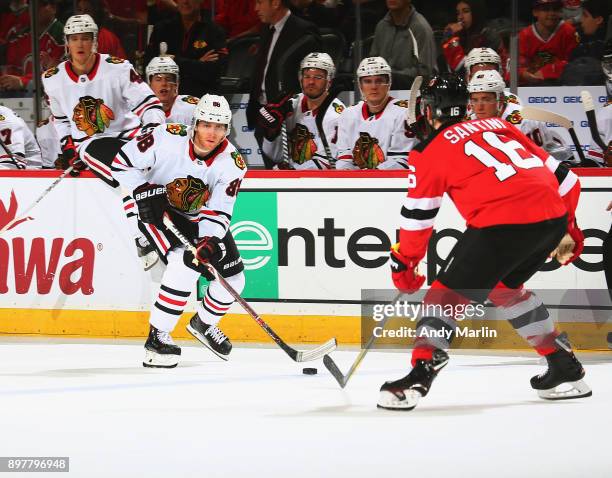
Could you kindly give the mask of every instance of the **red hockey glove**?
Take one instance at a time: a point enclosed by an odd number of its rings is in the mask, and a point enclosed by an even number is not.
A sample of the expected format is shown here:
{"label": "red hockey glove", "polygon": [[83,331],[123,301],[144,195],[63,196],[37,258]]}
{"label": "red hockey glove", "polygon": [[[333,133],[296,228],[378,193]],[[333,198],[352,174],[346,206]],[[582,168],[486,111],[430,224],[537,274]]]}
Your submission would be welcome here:
{"label": "red hockey glove", "polygon": [[203,274],[207,274],[209,272],[203,264],[206,263],[210,263],[218,267],[218,263],[226,256],[226,251],[225,244],[218,238],[214,236],[206,236],[198,241],[196,245],[196,250],[195,261],[194,258],[194,254],[188,249],[185,250],[184,255],[184,263],[189,267]]}
{"label": "red hockey glove", "polygon": [[61,141],[61,148],[63,160],[61,165],[66,164],[73,167],[73,171],[74,171],[76,175],[87,168],[87,164],[81,160],[79,156],[75,145],[73,140],[71,136],[65,136]]}
{"label": "red hockey glove", "polygon": [[163,226],[163,216],[169,205],[165,187],[161,185],[145,183],[136,188],[133,193],[138,209],[138,215],[140,220],[144,223],[152,224],[159,228]]}
{"label": "red hockey glove", "polygon": [[278,103],[270,103],[261,107],[258,111],[257,124],[263,129],[265,137],[269,140],[273,140],[279,135],[284,121],[292,112],[292,106],[290,100],[292,95],[286,95]]}
{"label": "red hockey glove", "polygon": [[418,262],[415,261],[400,254],[399,249],[400,244],[397,243],[392,246],[390,253],[391,263],[392,279],[396,288],[402,292],[413,293],[420,289],[425,281],[425,276],[418,273]]}

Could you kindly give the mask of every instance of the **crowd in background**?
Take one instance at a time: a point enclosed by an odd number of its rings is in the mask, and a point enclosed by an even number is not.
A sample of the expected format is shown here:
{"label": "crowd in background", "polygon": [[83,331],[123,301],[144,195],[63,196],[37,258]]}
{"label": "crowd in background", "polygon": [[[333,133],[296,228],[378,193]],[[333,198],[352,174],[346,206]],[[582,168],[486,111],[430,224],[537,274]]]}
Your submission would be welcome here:
{"label": "crowd in background", "polygon": [[[138,0],[129,2],[114,0],[39,0],[36,20],[40,36],[40,64],[42,71],[57,64],[64,58],[63,22],[73,13],[89,13],[100,26],[98,51],[129,59],[141,74],[149,60],[159,54],[160,43],[164,42],[179,65],[183,76],[180,93],[200,96],[207,92],[231,93],[248,92],[255,67],[254,61],[264,28],[256,5],[270,0]],[[484,46],[495,49],[504,59],[506,80],[508,76],[511,2],[488,0],[440,0],[435,2],[419,0],[284,0],[295,16],[314,24],[338,67],[337,82],[345,89],[351,89],[356,65],[356,48],[358,57],[383,56],[393,68],[394,88],[407,89],[416,74],[430,74],[434,71],[461,70],[464,54],[472,48]],[[603,77],[599,65],[606,36],[612,35],[609,19],[612,6],[608,0],[543,0],[537,5],[530,1],[519,2],[519,85],[568,85],[603,84]],[[2,0],[0,5],[0,89],[5,96],[20,96],[32,91],[32,45],[28,0]],[[355,15],[358,2],[361,20],[361,31],[357,39]],[[539,43],[547,42],[547,35],[559,38],[543,49]]]}

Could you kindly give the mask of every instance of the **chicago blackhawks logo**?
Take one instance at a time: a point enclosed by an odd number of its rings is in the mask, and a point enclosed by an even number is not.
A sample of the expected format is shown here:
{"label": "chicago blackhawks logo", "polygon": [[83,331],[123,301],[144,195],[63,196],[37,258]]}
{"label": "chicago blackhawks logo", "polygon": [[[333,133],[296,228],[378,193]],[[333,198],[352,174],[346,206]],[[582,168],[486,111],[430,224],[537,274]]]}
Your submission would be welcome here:
{"label": "chicago blackhawks logo", "polygon": [[372,138],[368,132],[361,132],[357,140],[353,149],[353,159],[356,165],[363,169],[374,169],[381,163],[385,161],[385,157],[377,138]]}
{"label": "chicago blackhawks logo", "polygon": [[509,95],[505,95],[505,100],[506,104],[510,103],[515,104],[520,104],[518,97],[512,94],[507,94]]}
{"label": "chicago blackhawks logo", "polygon": [[99,133],[103,133],[110,124],[111,120],[115,119],[114,113],[109,107],[104,104],[104,100],[94,98],[90,96],[79,97],[79,103],[75,106],[72,118],[79,130],[84,132],[89,136]]}
{"label": "chicago blackhawks logo", "polygon": [[52,67],[45,71],[43,75],[45,79],[46,78],[49,78],[58,73],[59,71],[60,70],[56,67]]}
{"label": "chicago blackhawks logo", "polygon": [[333,104],[334,110],[337,114],[341,114],[344,110],[345,108],[342,104],[338,103],[335,103]]}
{"label": "chicago blackhawks logo", "polygon": [[289,138],[290,154],[293,161],[298,164],[302,164],[312,158],[317,150],[317,146],[314,140],[314,135],[303,125],[298,123],[291,133]]}
{"label": "chicago blackhawks logo", "polygon": [[113,64],[120,64],[125,62],[125,60],[121,58],[113,56],[109,56],[106,60],[106,62]]}
{"label": "chicago blackhawks logo", "polygon": [[243,170],[246,168],[246,164],[240,153],[236,151],[235,151],[231,153],[231,157],[233,158],[236,165],[239,169]]}
{"label": "chicago blackhawks logo", "polygon": [[200,40],[196,40],[195,42],[194,40],[193,47],[196,49],[201,49],[205,48],[208,44],[206,41]]}
{"label": "chicago blackhawks logo", "polygon": [[2,115],[0,113],[0,121],[4,121],[6,118]]}
{"label": "chicago blackhawks logo", "polygon": [[190,97],[189,95],[182,98],[182,101],[192,105],[197,105],[198,101],[199,101],[198,98],[191,96]]}
{"label": "chicago blackhawks logo", "polygon": [[185,125],[177,123],[168,123],[166,126],[167,133],[168,132],[172,134],[182,136],[186,136],[187,134],[187,128]]}
{"label": "chicago blackhawks logo", "polygon": [[521,123],[523,119],[521,114],[519,110],[514,110],[511,114],[507,115],[506,120],[512,124],[516,125]]}
{"label": "chicago blackhawks logo", "polygon": [[408,100],[399,100],[393,103],[396,105],[404,108],[408,108]]}
{"label": "chicago blackhawks logo", "polygon": [[206,202],[210,195],[207,185],[200,179],[189,176],[186,178],[178,178],[166,185],[168,199],[171,205],[180,210],[185,212],[192,213],[198,212]]}

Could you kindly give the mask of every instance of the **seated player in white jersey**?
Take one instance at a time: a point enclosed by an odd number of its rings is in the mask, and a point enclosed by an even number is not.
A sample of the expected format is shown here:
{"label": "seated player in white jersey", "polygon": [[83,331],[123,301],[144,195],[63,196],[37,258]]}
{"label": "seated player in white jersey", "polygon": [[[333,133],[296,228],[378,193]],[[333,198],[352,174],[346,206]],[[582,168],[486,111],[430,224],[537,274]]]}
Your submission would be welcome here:
{"label": "seated player in white jersey", "polygon": [[42,162],[42,167],[46,169],[63,169],[63,159],[60,142],[55,125],[55,119],[52,114],[48,118],[39,122],[36,128],[35,135],[37,141],[41,148]]}
{"label": "seated player in white jersey", "polygon": [[593,134],[597,134],[599,141],[603,143],[604,148],[601,147],[594,138],[590,145],[586,156],[598,164],[602,166],[612,167],[612,37],[606,41],[602,63],[602,69],[606,77],[607,103],[595,112],[597,131],[593,131]]}
{"label": "seated player in white jersey", "polygon": [[143,366],[169,368],[177,365],[181,352],[170,336],[186,305],[199,277],[203,274],[210,280],[204,299],[197,304],[197,312],[191,319],[186,329],[203,344],[226,361],[233,346],[217,325],[235,300],[213,277],[202,264],[194,265],[194,257],[163,224],[163,215],[167,213],[176,226],[197,247],[197,259],[201,262],[210,262],[239,294],[244,288],[243,264],[229,227],[237,194],[246,171],[246,164],[239,152],[226,138],[230,131],[231,110],[224,97],[213,95],[204,95],[196,107],[191,127],[174,123],[162,125],[126,144],[118,154],[113,163],[114,176],[125,189],[132,192],[137,204],[142,230],[156,248],[159,255],[167,265],[150,316],[150,333],[145,345],[146,352]]}
{"label": "seated player in white jersey", "polygon": [[[305,56],[300,65],[299,77],[302,93],[292,98],[287,98],[280,103],[266,105],[260,109],[258,121],[264,131],[263,150],[266,155],[274,159],[278,159],[280,169],[316,170],[333,169],[337,155],[337,134],[338,120],[345,107],[342,101],[329,92],[335,73],[335,66],[332,59],[327,53],[313,52]],[[281,133],[283,121],[286,125],[287,137],[283,138]],[[283,153],[283,147],[287,147],[287,152]],[[289,158],[283,158],[285,153]],[[283,140],[288,143],[283,145]]]}
{"label": "seated player in white jersey", "polygon": [[42,160],[40,148],[34,136],[23,119],[8,107],[0,106],[0,169],[33,169],[42,167]]}
{"label": "seated player in white jersey", "polygon": [[[69,18],[64,27],[65,41],[68,59],[43,73],[42,82],[49,100],[51,112],[55,119],[54,124],[60,139],[63,160],[61,166],[65,169],[70,165],[78,171],[89,167],[94,174],[113,188],[119,185],[112,177],[110,166],[116,154],[123,145],[147,128],[165,122],[165,116],[160,102],[151,89],[136,72],[129,61],[97,52],[98,27],[89,15],[76,15]],[[133,199],[128,194],[122,194],[123,206],[137,247],[138,255],[142,260],[145,270],[151,268],[158,259],[151,245],[145,241],[138,229]]]}
{"label": "seated player in white jersey", "polygon": [[166,118],[166,123],[173,123],[190,124],[192,120],[194,111],[199,99],[189,95],[178,95],[178,88],[180,77],[178,66],[170,56],[161,56],[152,58],[146,68],[146,76],[149,84],[154,93],[161,102]]}
{"label": "seated player in white jersey", "polygon": [[392,69],[383,57],[371,57],[363,59],[357,70],[357,76],[363,100],[345,110],[338,122],[338,158],[336,169],[407,169],[408,154],[416,144],[414,136],[408,128],[406,120],[408,101],[394,99],[389,94],[392,82]]}
{"label": "seated player in white jersey", "polygon": [[[526,122],[521,115],[522,104],[519,97],[513,94],[506,88],[504,83],[502,102],[499,106],[497,116],[515,125],[521,124],[521,131],[537,144],[558,160],[572,163],[576,162],[572,150],[563,138],[543,122],[531,120]],[[466,82],[470,82],[473,76],[479,71],[495,71],[501,76],[502,68],[500,55],[491,48],[472,48],[465,59]],[[475,119],[470,104],[468,106],[468,118]]]}

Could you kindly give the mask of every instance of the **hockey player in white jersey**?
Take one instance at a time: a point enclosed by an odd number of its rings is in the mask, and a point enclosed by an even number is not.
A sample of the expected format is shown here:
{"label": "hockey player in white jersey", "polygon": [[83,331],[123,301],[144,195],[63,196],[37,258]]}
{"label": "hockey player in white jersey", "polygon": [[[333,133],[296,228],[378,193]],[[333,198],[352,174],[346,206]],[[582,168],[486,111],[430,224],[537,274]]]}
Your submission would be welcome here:
{"label": "hockey player in white jersey", "polygon": [[34,136],[23,119],[8,107],[0,106],[0,169],[33,169],[42,167],[42,160],[40,148]]}
{"label": "hockey player in white jersey", "polygon": [[395,99],[389,96],[392,78],[392,70],[383,57],[371,57],[363,59],[357,70],[357,77],[363,100],[345,110],[338,122],[338,158],[336,169],[407,169],[408,154],[417,142],[408,127],[406,120],[408,101]]}
{"label": "hockey player in white jersey", "polygon": [[[55,125],[60,139],[64,166],[72,165],[77,171],[89,167],[93,173],[112,187],[119,185],[112,176],[110,166],[116,154],[123,145],[147,128],[165,122],[165,116],[160,102],[151,89],[141,78],[128,61],[97,52],[97,41],[98,27],[89,15],[76,15],[69,18],[64,27],[65,41],[69,59],[43,73],[42,78],[45,91],[49,98],[51,112],[55,119]],[[145,269],[151,268],[157,259],[152,247],[138,232],[134,211],[134,203],[130,196],[123,194],[124,210],[136,242],[138,254],[143,261]]]}
{"label": "hockey player in white jersey", "polygon": [[[245,284],[243,264],[229,227],[237,194],[246,171],[246,164],[239,152],[227,139],[230,129],[231,111],[224,97],[206,94],[197,104],[191,128],[181,124],[161,125],[124,146],[113,162],[114,175],[123,187],[132,192],[137,204],[142,230],[156,247],[161,258],[167,265],[150,317],[150,332],[145,346],[146,352],[144,366],[169,368],[177,365],[181,351],[170,335],[185,307],[198,278],[202,274],[212,279],[205,266],[193,264],[193,256],[163,225],[163,214],[168,214],[175,224],[197,247],[197,257],[200,262],[209,261],[237,292],[241,292]],[[232,344],[217,325],[235,300],[216,280],[212,280],[187,328],[190,333],[221,358],[227,360]]]}
{"label": "hockey player in white jersey", "polygon": [[604,151],[595,140],[592,141],[587,152],[588,158],[603,166],[612,167],[612,38],[606,42],[604,53],[602,60],[602,68],[606,77],[607,102],[604,106],[595,112],[597,127],[599,137],[606,147]]}
{"label": "hockey player in white jersey", "polygon": [[313,52],[305,56],[300,65],[299,77],[302,93],[279,104],[263,106],[259,112],[259,123],[264,131],[263,150],[266,155],[280,161],[283,157],[283,136],[281,132],[283,120],[287,126],[288,168],[302,170],[306,169],[317,170],[330,169],[334,167],[337,155],[337,136],[338,120],[346,106],[329,91],[335,74],[335,66],[332,59],[327,53]]}
{"label": "hockey player in white jersey", "polygon": [[173,123],[190,124],[192,120],[195,108],[198,102],[198,98],[188,95],[178,95],[178,88],[180,77],[178,66],[170,56],[161,56],[152,58],[146,68],[146,76],[149,84],[154,93],[161,102],[166,118],[166,123]]}
{"label": "hockey player in white jersey", "polygon": [[38,144],[40,145],[42,158],[42,167],[48,169],[66,169],[67,167],[64,162],[59,138],[55,126],[55,119],[52,114],[48,118],[38,123],[35,134]]}
{"label": "hockey player in white jersey", "polygon": [[[557,132],[549,128],[544,122],[524,119],[521,114],[522,104],[518,96],[512,94],[505,84],[501,75],[502,68],[500,55],[491,48],[482,47],[471,49],[465,59],[466,79],[468,84],[478,72],[493,71],[497,73],[503,85],[498,106],[498,112],[497,116],[515,125],[520,125],[520,130],[539,146],[544,149],[559,161],[576,162],[571,148]],[[468,118],[476,119],[470,103],[468,109]]]}

